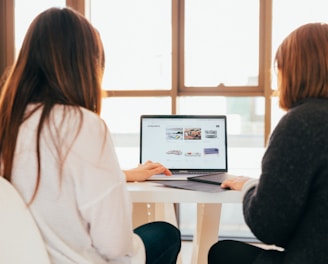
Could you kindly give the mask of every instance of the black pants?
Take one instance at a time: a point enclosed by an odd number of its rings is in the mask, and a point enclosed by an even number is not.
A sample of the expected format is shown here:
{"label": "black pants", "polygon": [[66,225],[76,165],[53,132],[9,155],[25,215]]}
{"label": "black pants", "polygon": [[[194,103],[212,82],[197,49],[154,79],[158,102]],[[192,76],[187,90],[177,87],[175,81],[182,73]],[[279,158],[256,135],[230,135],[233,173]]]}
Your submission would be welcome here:
{"label": "black pants", "polygon": [[174,226],[166,222],[159,222],[154,222],[148,223],[136,228],[134,231],[142,240],[145,246],[146,254],[146,264],[175,264],[179,253],[181,248],[181,234],[179,230]]}
{"label": "black pants", "polygon": [[210,248],[208,255],[208,264],[216,264],[220,263],[225,264],[251,264],[256,258],[260,252],[264,250],[264,249],[238,241],[228,240],[224,240],[216,243]]}

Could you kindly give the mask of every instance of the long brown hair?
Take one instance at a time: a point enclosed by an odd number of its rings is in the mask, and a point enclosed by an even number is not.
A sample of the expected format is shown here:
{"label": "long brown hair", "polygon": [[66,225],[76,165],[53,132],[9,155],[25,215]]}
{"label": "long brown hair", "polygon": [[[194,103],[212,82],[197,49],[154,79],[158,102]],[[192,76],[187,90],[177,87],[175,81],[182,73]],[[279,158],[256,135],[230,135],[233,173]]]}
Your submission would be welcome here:
{"label": "long brown hair", "polygon": [[309,23],[300,27],[291,33],[282,43],[276,53],[275,60],[280,76],[280,81],[278,85],[279,103],[281,108],[288,110],[300,101],[306,98],[328,98],[328,24],[322,23]]}
{"label": "long brown hair", "polygon": [[104,52],[100,36],[93,26],[80,14],[69,8],[50,8],[37,16],[31,24],[27,32],[16,62],[2,88],[0,100],[0,147],[2,176],[10,181],[16,143],[19,128],[22,122],[27,118],[24,114],[28,104],[34,103],[43,108],[37,131],[37,145],[38,175],[33,200],[38,189],[40,178],[40,135],[43,125],[48,121],[51,110],[57,104],[73,106],[79,111],[80,106],[99,114],[101,107],[101,83],[104,65]]}

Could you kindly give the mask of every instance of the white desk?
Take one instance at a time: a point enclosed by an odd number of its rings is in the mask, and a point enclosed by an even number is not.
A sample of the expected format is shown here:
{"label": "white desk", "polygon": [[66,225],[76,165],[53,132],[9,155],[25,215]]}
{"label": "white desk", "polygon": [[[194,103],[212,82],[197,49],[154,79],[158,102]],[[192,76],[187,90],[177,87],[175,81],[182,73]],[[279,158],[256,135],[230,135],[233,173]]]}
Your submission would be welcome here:
{"label": "white desk", "polygon": [[193,240],[192,261],[193,264],[200,264],[207,263],[207,256],[210,246],[218,240],[217,235],[219,231],[221,208],[221,203],[240,203],[242,199],[241,193],[236,191],[229,191],[214,193],[199,192],[165,187],[159,184],[148,182],[140,183],[128,183],[128,188],[131,195],[134,206],[133,222],[135,227],[148,222],[159,220],[164,220],[177,226],[177,221],[173,203],[197,203],[197,226]]}
{"label": "white desk", "polygon": [[[207,263],[207,256],[210,246],[217,241],[218,237],[222,203],[240,203],[242,199],[240,192],[232,191],[217,193],[208,193],[177,189],[165,187],[151,182],[145,182],[141,183],[128,183],[128,188],[134,204],[134,226],[157,220],[164,220],[177,225],[177,220],[174,207],[174,204],[185,203],[193,203],[197,204],[197,226],[194,234],[192,256],[192,264],[203,264]],[[257,177],[259,174],[260,161],[264,151],[264,148],[234,148],[229,150],[228,160],[229,168],[229,172],[233,174]],[[121,164],[123,168],[131,168],[136,166],[139,153],[137,148],[117,148],[118,156]]]}

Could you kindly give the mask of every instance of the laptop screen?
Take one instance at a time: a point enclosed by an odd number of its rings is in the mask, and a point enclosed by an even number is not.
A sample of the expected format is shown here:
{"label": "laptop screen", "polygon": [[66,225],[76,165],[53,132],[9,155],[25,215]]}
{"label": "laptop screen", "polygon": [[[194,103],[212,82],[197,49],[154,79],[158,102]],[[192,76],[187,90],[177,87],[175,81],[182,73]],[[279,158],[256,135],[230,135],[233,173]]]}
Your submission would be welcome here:
{"label": "laptop screen", "polygon": [[140,119],[140,163],[144,163],[148,160],[159,162],[171,170],[184,171],[188,172],[195,171],[218,171],[227,172],[227,139],[226,116],[220,115],[142,115]]}

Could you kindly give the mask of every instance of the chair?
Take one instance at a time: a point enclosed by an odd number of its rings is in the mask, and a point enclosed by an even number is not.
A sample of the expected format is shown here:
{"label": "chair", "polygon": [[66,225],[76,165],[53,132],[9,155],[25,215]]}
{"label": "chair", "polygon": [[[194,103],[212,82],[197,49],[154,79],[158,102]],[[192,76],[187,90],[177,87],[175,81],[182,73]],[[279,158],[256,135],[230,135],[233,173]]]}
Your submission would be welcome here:
{"label": "chair", "polygon": [[0,263],[17,264],[25,263],[26,264],[50,264],[50,260],[43,240],[39,230],[28,208],[16,190],[7,180],[0,176]]}

